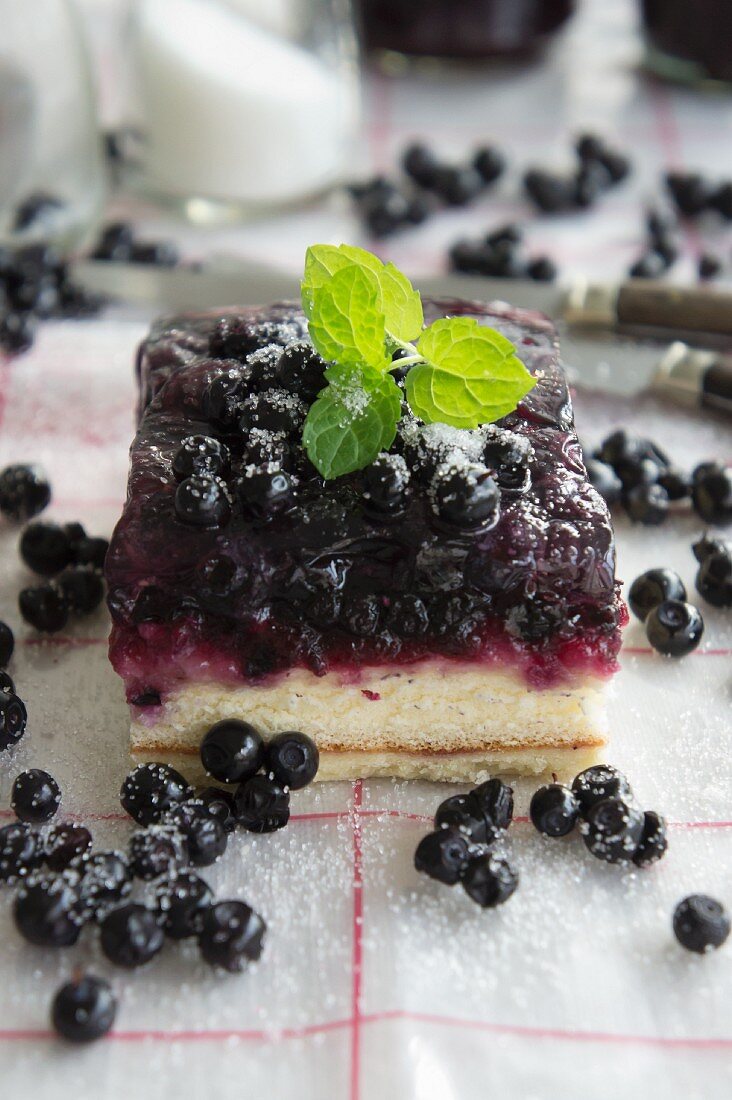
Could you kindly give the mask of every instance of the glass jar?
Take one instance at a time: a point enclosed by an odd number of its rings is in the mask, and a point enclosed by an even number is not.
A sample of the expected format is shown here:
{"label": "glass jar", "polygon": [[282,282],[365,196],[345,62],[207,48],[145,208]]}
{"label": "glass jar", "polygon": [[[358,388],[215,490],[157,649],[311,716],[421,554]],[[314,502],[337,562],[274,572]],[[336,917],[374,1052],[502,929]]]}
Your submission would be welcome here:
{"label": "glass jar", "polygon": [[142,165],[145,187],[157,196],[176,202],[194,221],[218,220],[222,215],[238,216],[253,209],[291,203],[319,193],[341,179],[351,160],[357,132],[358,113],[357,52],[349,0],[195,0],[138,0],[133,27],[133,55],[136,68],[142,138]]}
{"label": "glass jar", "polygon": [[646,63],[650,69],[665,78],[692,83],[716,82],[732,84],[732,0],[641,0],[646,43]]}
{"label": "glass jar", "polygon": [[0,225],[0,240],[18,243],[39,238],[55,240],[60,246],[75,245],[87,237],[98,220],[105,196],[105,177],[102,147],[97,125],[90,71],[81,33],[72,5],[65,0],[0,0]]}
{"label": "glass jar", "polygon": [[360,0],[361,15],[366,46],[410,55],[469,60],[492,58],[520,58],[534,54],[574,11],[574,0]]}

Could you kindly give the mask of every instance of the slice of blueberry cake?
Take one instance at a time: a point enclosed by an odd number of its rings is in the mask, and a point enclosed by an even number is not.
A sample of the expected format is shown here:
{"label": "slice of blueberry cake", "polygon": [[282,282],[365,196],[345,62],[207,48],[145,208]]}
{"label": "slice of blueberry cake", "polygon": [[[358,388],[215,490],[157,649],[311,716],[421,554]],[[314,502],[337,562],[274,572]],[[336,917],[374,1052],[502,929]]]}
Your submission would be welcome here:
{"label": "slice of blueberry cake", "polygon": [[406,408],[393,445],[362,470],[326,482],[301,447],[303,419],[324,383],[325,364],[309,343],[305,318],[296,305],[185,316],[155,327],[139,354],[140,420],[133,448],[128,498],[107,558],[113,665],[124,681],[132,717],[133,756],[195,763],[203,732],[218,719],[239,715],[266,733],[298,728],[315,738],[321,750],[320,779],[381,775],[467,781],[488,772],[575,773],[592,761],[605,739],[603,690],[615,667],[625,613],[616,585],[613,535],[606,505],[587,480],[554,328],[542,315],[466,301],[426,300],[424,320],[467,315],[507,336],[537,384],[512,413],[493,424],[471,430],[421,423]]}

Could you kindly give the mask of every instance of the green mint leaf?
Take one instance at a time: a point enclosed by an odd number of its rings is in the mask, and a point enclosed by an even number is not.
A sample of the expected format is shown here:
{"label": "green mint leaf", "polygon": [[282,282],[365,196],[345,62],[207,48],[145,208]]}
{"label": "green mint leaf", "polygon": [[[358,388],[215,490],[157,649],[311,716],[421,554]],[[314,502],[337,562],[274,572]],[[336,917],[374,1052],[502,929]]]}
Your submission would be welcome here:
{"label": "green mint leaf", "polygon": [[496,330],[480,325],[474,318],[456,317],[437,321],[424,332],[418,342],[418,351],[426,361],[411,368],[406,377],[406,390],[410,407],[415,415],[428,423],[440,422],[461,428],[474,428],[481,424],[494,421],[514,410],[520,401],[535,385],[535,380],[515,354],[514,345]]}
{"label": "green mint leaf", "polygon": [[320,289],[328,283],[332,276],[342,269],[349,266],[359,266],[375,272],[384,265],[377,257],[363,249],[343,244],[339,246],[317,244],[307,248],[304,275],[301,286],[303,310],[310,319],[315,296]]}
{"label": "green mint leaf", "polygon": [[388,449],[395,438],[397,423],[401,413],[401,391],[390,374],[367,368],[337,366],[328,370],[329,385],[322,391],[308,412],[303,433],[303,444],[310,459],[324,478],[329,480],[362,468],[372,462],[380,451]]}
{"label": "green mint leaf", "polygon": [[420,296],[406,277],[392,263],[384,264],[374,255],[363,249],[345,244],[334,246],[321,244],[312,246],[307,250],[304,277],[301,285],[303,308],[307,317],[311,318],[315,302],[322,289],[327,286],[331,278],[346,267],[357,266],[373,274],[376,278],[379,290],[378,304],[385,317],[385,327],[388,333],[400,341],[407,342],[416,339],[422,329],[424,322]]}
{"label": "green mint leaf", "polygon": [[381,305],[385,318],[385,326],[389,334],[404,342],[414,341],[421,333],[424,323],[423,309],[419,292],[414,289],[408,279],[392,263],[388,263],[375,272],[381,291]]}
{"label": "green mint leaf", "polygon": [[357,265],[349,265],[336,272],[315,292],[309,322],[309,332],[315,348],[325,360],[345,364],[364,363],[379,368],[385,360],[385,328],[384,315],[380,308],[378,284],[371,272]]}

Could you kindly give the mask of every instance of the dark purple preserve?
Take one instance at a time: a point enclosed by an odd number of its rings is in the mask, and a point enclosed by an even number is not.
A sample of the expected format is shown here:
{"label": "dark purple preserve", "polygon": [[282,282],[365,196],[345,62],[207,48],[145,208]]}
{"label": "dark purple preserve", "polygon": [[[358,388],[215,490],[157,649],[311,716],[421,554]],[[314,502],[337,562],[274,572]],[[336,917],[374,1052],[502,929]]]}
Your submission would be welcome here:
{"label": "dark purple preserve", "polygon": [[732,83],[732,0],[641,0],[649,62],[658,72],[669,77],[694,81],[712,80]]}
{"label": "dark purple preserve", "polygon": [[366,44],[370,48],[388,49],[411,55],[473,60],[496,57],[521,57],[535,52],[566,20],[573,12],[575,0],[360,0],[361,16]]}
{"label": "dark purple preserve", "polygon": [[[292,305],[190,316],[159,324],[140,350],[140,425],[133,447],[127,503],[105,562],[112,616],[111,660],[125,682],[129,700],[143,707],[190,681],[260,682],[297,667],[321,675],[332,670],[356,681],[362,668],[430,659],[510,666],[537,688],[572,682],[577,675],[613,673],[625,614],[616,583],[613,533],[605,503],[587,479],[553,326],[539,314],[456,300],[426,300],[426,323],[446,315],[466,314],[503,332],[538,382],[516,410],[498,423],[470,431],[422,423],[406,412],[390,451],[363,471],[325,482],[306,457],[300,442],[304,416],[323,383],[324,364],[308,343],[304,316]],[[480,487],[468,511],[462,493],[467,481]]]}

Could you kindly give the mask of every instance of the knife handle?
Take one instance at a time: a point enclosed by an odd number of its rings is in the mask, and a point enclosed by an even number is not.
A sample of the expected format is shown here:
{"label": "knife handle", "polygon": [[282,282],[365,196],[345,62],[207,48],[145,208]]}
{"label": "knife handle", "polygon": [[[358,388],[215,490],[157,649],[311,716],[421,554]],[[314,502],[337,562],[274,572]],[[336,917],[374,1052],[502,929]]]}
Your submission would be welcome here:
{"label": "knife handle", "polygon": [[590,284],[582,281],[571,287],[566,301],[565,318],[571,324],[615,330],[650,329],[704,334],[732,344],[732,291],[713,287],[687,287],[636,279],[621,284],[611,285]]}
{"label": "knife handle", "polygon": [[669,396],[686,404],[712,408],[732,415],[732,356],[689,347],[680,341],[671,345],[659,364],[651,383],[652,390],[660,394]]}

